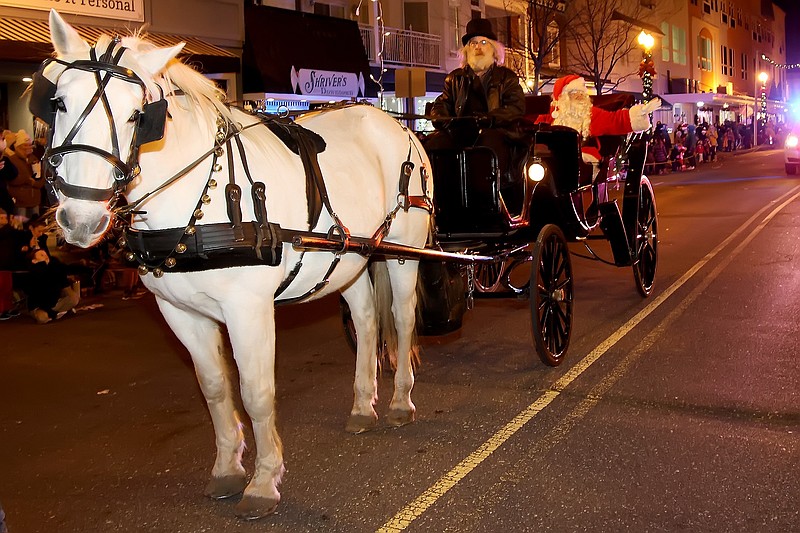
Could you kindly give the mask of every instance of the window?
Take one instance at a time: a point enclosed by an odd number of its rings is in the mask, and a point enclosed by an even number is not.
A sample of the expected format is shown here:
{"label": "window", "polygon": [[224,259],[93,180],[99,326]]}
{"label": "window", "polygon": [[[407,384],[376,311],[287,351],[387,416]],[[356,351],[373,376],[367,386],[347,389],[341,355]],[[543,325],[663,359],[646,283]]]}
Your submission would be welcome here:
{"label": "window", "polygon": [[673,26],[672,31],[672,59],[674,63],[681,65],[686,65],[687,63],[686,48],[687,50],[686,41],[686,31],[681,28]]}
{"label": "window", "polygon": [[711,14],[711,0],[703,0],[703,12],[707,14]]}
{"label": "window", "polygon": [[548,24],[547,33],[547,38],[549,43],[552,43],[552,48],[549,54],[545,58],[548,65],[552,67],[561,67],[560,55],[559,29],[557,23],[554,21]]}
{"label": "window", "polygon": [[722,74],[726,76],[734,76],[734,50],[723,45],[721,48],[721,56]]}
{"label": "window", "polygon": [[698,48],[699,54],[698,67],[702,70],[711,72],[713,68],[713,56],[711,39],[701,33],[698,37]]}
{"label": "window", "polygon": [[670,48],[669,44],[670,40],[669,38],[670,34],[669,29],[669,24],[666,22],[662,22],[660,27],[663,35],[662,42],[662,61],[670,61]]}
{"label": "window", "polygon": [[429,29],[428,22],[428,4],[425,2],[404,2],[404,23],[405,29],[424,33],[428,33]]}
{"label": "window", "polygon": [[509,15],[511,16],[499,17],[490,19],[497,34],[498,41],[510,48],[520,48],[523,44],[521,36],[525,34],[520,32],[521,16],[517,15]]}
{"label": "window", "polygon": [[742,52],[741,57],[741,79],[746,81],[747,79],[748,81],[748,67],[747,54]]}

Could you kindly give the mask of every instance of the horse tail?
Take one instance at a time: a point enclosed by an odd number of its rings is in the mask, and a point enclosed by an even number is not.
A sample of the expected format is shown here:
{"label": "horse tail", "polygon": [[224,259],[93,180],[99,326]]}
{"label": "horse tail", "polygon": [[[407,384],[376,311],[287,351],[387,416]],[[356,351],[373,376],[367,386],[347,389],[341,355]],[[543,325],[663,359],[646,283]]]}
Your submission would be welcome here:
{"label": "horse tail", "polygon": [[[370,265],[370,273],[373,285],[378,327],[378,345],[379,355],[378,362],[380,367],[384,362],[388,362],[392,370],[396,370],[398,354],[398,336],[392,311],[393,295],[386,261],[373,261]],[[411,344],[412,348],[412,364],[415,369],[419,362],[419,353],[416,327],[412,334]]]}

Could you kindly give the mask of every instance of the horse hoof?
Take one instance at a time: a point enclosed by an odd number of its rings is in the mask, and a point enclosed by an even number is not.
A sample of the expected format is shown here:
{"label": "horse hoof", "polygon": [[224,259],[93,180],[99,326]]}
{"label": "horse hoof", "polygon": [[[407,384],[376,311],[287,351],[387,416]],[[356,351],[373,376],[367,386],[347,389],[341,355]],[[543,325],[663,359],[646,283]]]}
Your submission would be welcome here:
{"label": "horse hoof", "polygon": [[370,416],[366,415],[351,415],[346,425],[345,430],[350,433],[358,434],[375,429],[377,425],[377,415]]}
{"label": "horse hoof", "polygon": [[415,410],[406,410],[390,409],[387,415],[387,421],[388,425],[395,427],[403,426],[411,423],[415,421]]}
{"label": "horse hoof", "polygon": [[266,516],[275,512],[280,498],[270,498],[250,496],[244,496],[240,502],[235,507],[235,515],[239,518],[245,520],[255,520]]}
{"label": "horse hoof", "polygon": [[231,497],[242,493],[247,484],[246,475],[229,475],[221,477],[212,477],[204,491],[204,495],[213,499],[222,499]]}

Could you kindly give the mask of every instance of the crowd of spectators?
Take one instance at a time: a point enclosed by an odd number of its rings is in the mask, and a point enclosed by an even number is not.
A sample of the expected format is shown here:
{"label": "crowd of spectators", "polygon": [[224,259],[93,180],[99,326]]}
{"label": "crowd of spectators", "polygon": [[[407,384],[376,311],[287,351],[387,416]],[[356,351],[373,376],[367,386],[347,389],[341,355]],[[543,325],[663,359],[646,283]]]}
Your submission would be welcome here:
{"label": "crowd of spectators", "polygon": [[[646,174],[652,175],[694,170],[700,164],[716,161],[721,153],[727,153],[753,148],[753,126],[727,120],[720,124],[710,124],[705,121],[696,124],[676,123],[670,132],[665,124],[658,122],[649,147]],[[759,131],[758,144],[776,144],[781,132],[770,119]]]}

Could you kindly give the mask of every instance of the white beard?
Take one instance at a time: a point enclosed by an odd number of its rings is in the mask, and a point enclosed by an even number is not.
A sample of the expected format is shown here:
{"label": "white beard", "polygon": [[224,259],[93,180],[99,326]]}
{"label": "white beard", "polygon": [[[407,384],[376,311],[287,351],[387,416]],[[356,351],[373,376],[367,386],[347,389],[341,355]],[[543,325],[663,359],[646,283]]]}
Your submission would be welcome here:
{"label": "white beard", "polygon": [[494,53],[485,53],[481,55],[477,55],[475,50],[470,50],[468,53],[467,62],[473,71],[480,73],[491,67],[494,62]]}
{"label": "white beard", "polygon": [[578,131],[584,139],[590,135],[591,110],[592,103],[589,98],[581,100],[571,100],[567,94],[558,99],[558,116],[554,119],[553,124],[570,127]]}

